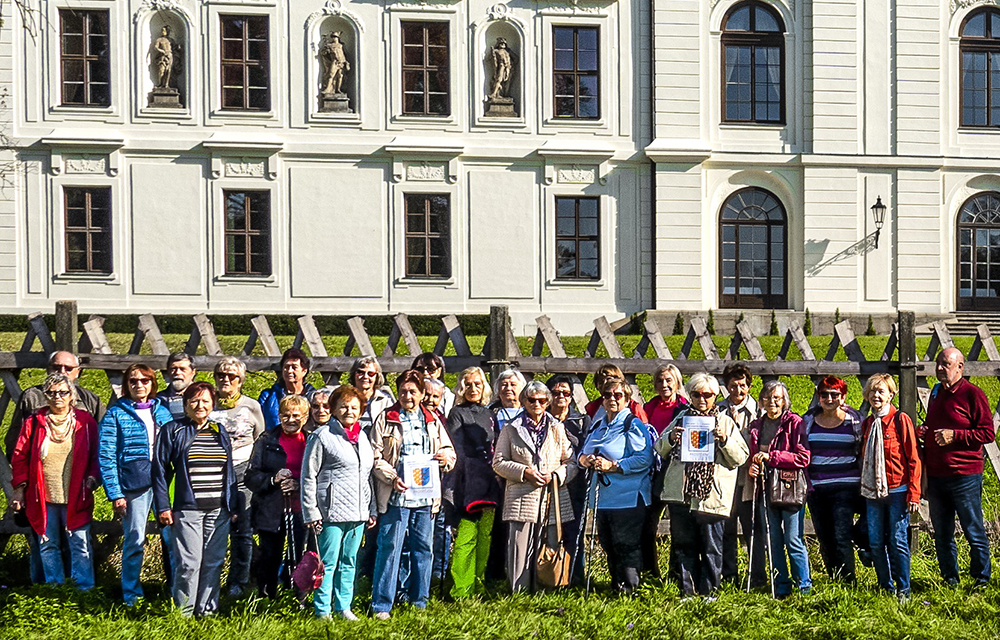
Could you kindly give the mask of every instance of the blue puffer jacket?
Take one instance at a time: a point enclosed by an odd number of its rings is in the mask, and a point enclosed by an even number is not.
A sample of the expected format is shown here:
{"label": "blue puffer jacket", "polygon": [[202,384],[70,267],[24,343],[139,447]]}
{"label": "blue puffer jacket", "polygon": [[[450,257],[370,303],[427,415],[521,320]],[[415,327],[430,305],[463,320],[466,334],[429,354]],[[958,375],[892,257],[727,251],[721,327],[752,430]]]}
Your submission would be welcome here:
{"label": "blue puffer jacket", "polygon": [[[146,425],[138,415],[133,400],[122,398],[108,409],[99,425],[99,464],[106,495],[111,501],[123,498],[125,493],[141,493],[152,487],[150,448]],[[151,409],[153,419],[158,429],[173,420],[169,411],[160,403],[154,403]]]}
{"label": "blue puffer jacket", "polygon": [[[280,402],[288,393],[284,385],[284,380],[279,379],[273,386],[261,392],[258,399],[265,421],[265,427],[267,431],[271,431],[280,425],[280,421],[278,413]],[[303,384],[303,396],[310,400],[316,389],[311,384],[307,382]]]}

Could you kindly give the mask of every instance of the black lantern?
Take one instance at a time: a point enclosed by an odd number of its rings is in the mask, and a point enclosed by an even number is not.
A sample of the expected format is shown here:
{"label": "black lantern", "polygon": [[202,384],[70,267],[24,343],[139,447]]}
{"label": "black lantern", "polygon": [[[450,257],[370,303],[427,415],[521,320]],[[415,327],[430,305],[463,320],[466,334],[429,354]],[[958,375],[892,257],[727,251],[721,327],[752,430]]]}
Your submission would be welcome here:
{"label": "black lantern", "polygon": [[875,233],[874,246],[877,250],[880,232],[884,224],[887,207],[882,202],[879,195],[875,204],[870,207],[873,217],[876,230]]}

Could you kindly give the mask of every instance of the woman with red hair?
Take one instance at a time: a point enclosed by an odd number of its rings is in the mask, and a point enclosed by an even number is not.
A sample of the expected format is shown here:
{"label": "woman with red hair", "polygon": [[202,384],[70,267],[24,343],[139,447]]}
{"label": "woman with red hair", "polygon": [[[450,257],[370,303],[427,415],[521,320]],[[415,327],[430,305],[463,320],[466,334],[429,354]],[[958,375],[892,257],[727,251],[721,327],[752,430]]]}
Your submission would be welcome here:
{"label": "woman with red hair", "polygon": [[859,546],[866,547],[865,523],[855,526],[854,517],[860,505],[861,462],[860,453],[862,418],[858,411],[846,405],[847,383],[838,377],[827,376],[817,383],[818,404],[803,416],[803,425],[808,437],[811,456],[808,472],[813,488],[808,503],[824,564],[830,577],[850,583],[855,583],[855,567],[854,546],[855,532],[862,532],[858,537]]}

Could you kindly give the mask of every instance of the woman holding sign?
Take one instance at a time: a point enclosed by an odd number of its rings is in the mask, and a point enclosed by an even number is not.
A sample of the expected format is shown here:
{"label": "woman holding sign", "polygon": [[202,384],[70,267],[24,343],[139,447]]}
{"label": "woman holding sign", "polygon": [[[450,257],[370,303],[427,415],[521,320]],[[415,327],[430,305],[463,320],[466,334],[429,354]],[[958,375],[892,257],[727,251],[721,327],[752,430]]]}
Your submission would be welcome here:
{"label": "woman holding sign", "polygon": [[661,499],[669,504],[672,553],[677,561],[679,587],[686,597],[696,594],[708,596],[720,587],[722,575],[722,547],[724,524],[731,511],[739,467],[749,458],[749,449],[736,423],[716,406],[716,399],[720,392],[718,380],[705,373],[698,373],[691,376],[686,388],[691,403],[684,415],[677,417],[656,441],[655,450],[668,462]]}
{"label": "woman holding sign", "polygon": [[374,475],[378,510],[381,516],[378,534],[372,597],[372,609],[377,619],[387,620],[395,599],[401,553],[405,539],[408,543],[410,556],[409,602],[415,607],[425,609],[430,587],[434,515],[440,507],[440,472],[449,472],[455,464],[455,452],[448,434],[435,414],[422,406],[424,375],[417,371],[409,370],[400,374],[396,381],[398,401],[379,416],[372,427],[371,442],[375,457]]}
{"label": "woman holding sign", "polygon": [[622,593],[631,593],[638,585],[642,563],[641,536],[647,508],[651,503],[650,470],[654,459],[651,440],[647,426],[630,412],[628,405],[631,399],[631,388],[622,378],[610,378],[603,383],[602,392],[604,413],[598,419],[580,452],[579,463],[582,467],[594,469],[598,476],[595,507],[599,541],[606,554],[613,585]]}
{"label": "woman holding sign", "polygon": [[[759,508],[757,517],[766,517],[769,534],[768,545],[772,571],[778,573],[773,593],[779,598],[790,596],[794,580],[800,593],[807,594],[811,591],[811,582],[808,555],[803,536],[805,495],[808,484],[805,474],[810,462],[808,435],[799,416],[792,412],[788,389],[781,381],[771,380],[764,383],[758,401],[765,414],[750,424],[750,452],[752,460],[747,487],[750,492],[758,491],[757,497]],[[791,566],[791,580],[785,554],[786,548]]]}

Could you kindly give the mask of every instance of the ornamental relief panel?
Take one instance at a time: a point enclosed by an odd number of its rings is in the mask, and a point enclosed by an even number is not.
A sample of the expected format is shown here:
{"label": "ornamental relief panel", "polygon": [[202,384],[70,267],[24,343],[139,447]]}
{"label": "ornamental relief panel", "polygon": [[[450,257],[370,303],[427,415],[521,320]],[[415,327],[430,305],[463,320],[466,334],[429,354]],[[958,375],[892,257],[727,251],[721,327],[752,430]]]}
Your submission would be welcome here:
{"label": "ornamental relief panel", "polygon": [[418,182],[445,182],[447,177],[447,169],[445,163],[435,163],[421,162],[406,165],[406,180]]}
{"label": "ornamental relief panel", "polygon": [[64,158],[64,170],[66,174],[104,174],[107,170],[107,156],[68,156]]}
{"label": "ornamental relief panel", "polygon": [[266,161],[262,159],[238,158],[226,158],[224,161],[224,171],[226,177],[242,177],[263,178],[266,174]]}
{"label": "ornamental relief panel", "polygon": [[556,179],[558,183],[569,184],[592,184],[596,181],[597,175],[597,168],[593,166],[582,166],[573,164],[567,167],[558,167],[556,173]]}
{"label": "ornamental relief panel", "polygon": [[981,5],[996,6],[1000,5],[1000,0],[951,0],[950,5],[951,14],[954,15],[959,11],[976,6]]}

